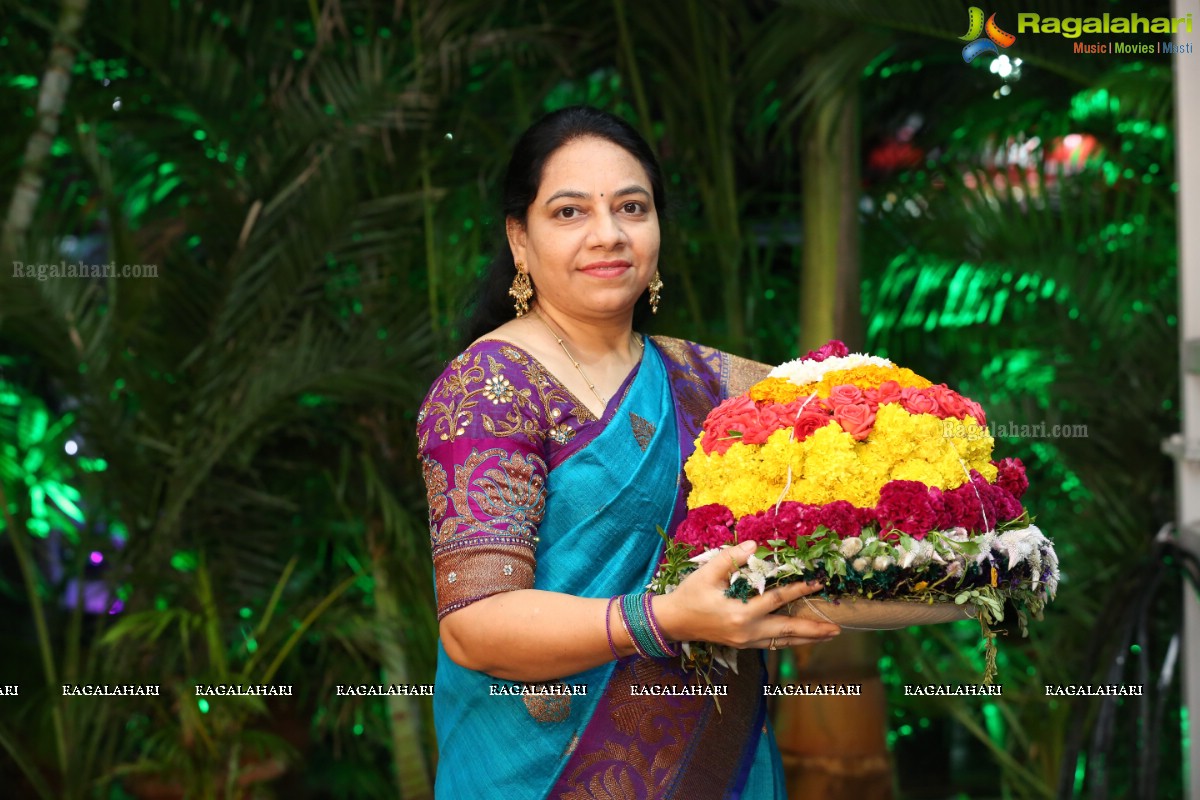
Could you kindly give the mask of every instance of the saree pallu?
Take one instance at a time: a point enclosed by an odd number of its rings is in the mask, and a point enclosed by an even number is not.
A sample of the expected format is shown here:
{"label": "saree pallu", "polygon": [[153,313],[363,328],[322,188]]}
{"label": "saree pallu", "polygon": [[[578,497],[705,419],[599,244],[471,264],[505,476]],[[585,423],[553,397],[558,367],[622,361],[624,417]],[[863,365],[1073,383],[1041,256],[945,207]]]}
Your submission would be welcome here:
{"label": "saree pallu", "polygon": [[[439,617],[498,591],[529,587],[597,599],[644,590],[660,559],[663,543],[656,529],[672,530],[685,513],[687,485],[681,468],[708,410],[739,385],[762,373],[757,364],[684,342],[656,336],[601,418],[597,420],[527,353],[503,342],[480,342],[460,356],[434,385],[419,418],[419,434],[429,495]],[[780,766],[765,715],[763,654],[743,651],[737,674],[724,675],[725,696],[687,694],[701,679],[682,670],[677,659],[624,658],[551,683],[583,688],[586,694],[495,694],[514,685],[452,663],[439,642],[434,708],[440,753],[436,797],[584,798],[784,798]],[[643,687],[665,687],[679,694],[639,694]]]}

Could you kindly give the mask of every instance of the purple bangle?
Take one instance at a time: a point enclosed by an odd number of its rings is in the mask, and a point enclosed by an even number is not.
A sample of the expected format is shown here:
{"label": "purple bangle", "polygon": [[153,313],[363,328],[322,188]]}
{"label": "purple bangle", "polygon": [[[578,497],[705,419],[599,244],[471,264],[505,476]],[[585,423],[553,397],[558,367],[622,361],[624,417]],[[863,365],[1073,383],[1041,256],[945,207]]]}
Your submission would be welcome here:
{"label": "purple bangle", "polygon": [[610,621],[611,609],[614,603],[619,597],[619,595],[611,597],[608,603],[606,609],[605,621],[608,644],[615,660],[620,661],[620,656],[615,646],[611,631]]}
{"label": "purple bangle", "polygon": [[675,656],[679,654],[678,648],[673,648],[666,640],[662,633],[653,612],[652,603],[652,594],[648,592],[644,596],[644,607],[646,616],[655,639],[662,650],[670,656]]}

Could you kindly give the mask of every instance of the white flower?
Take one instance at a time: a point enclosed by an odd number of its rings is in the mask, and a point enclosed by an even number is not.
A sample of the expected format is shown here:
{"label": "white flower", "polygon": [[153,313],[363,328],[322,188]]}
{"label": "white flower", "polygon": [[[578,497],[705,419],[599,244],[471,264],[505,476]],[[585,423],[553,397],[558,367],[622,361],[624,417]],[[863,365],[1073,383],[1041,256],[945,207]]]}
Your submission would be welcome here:
{"label": "white flower", "polygon": [[1038,548],[1045,538],[1036,526],[1031,526],[1021,529],[1008,531],[996,536],[991,549],[1008,555],[1008,569],[1013,569],[1017,564],[1026,559]]}
{"label": "white flower", "polygon": [[890,556],[884,555],[879,555],[873,561],[872,566],[875,571],[881,571],[885,570],[892,565],[893,560]]}
{"label": "white flower", "polygon": [[774,576],[779,570],[779,565],[759,558],[751,554],[746,565],[739,572],[757,591],[760,595],[764,593],[766,580]]}
{"label": "white flower", "polygon": [[772,369],[768,377],[783,378],[796,385],[802,386],[819,381],[829,372],[850,369],[866,365],[872,365],[884,367],[895,366],[892,362],[884,358],[855,353],[842,357],[832,356],[820,362],[798,359],[784,363]]}
{"label": "white flower", "polygon": [[701,566],[705,564],[721,553],[722,548],[713,548],[689,559],[689,561]]}
{"label": "white flower", "polygon": [[1056,553],[1051,544],[1047,542],[1045,557],[1046,564],[1050,567],[1051,573],[1046,582],[1046,589],[1050,599],[1054,599],[1060,579],[1059,565]]}
{"label": "white flower", "polygon": [[926,541],[923,540],[914,542],[913,550],[906,550],[902,547],[898,549],[898,555],[899,565],[906,569],[913,566],[919,566],[929,562],[936,554],[932,544]]}
{"label": "white flower", "polygon": [[1040,549],[1035,548],[1028,559],[1032,576],[1032,588],[1036,590],[1039,584],[1042,570],[1042,559]]}
{"label": "white flower", "polygon": [[863,549],[863,541],[857,537],[849,537],[842,540],[840,547],[840,551],[844,557],[851,558],[857,555]]}
{"label": "white flower", "polygon": [[983,561],[990,557],[993,543],[996,537],[995,532],[987,532],[976,538],[976,542],[979,546],[979,552],[972,558],[976,565],[982,564]]}
{"label": "white flower", "polygon": [[734,674],[738,674],[737,663],[737,655],[738,651],[734,648],[726,646],[713,645],[712,650],[713,658],[715,662],[731,670]]}
{"label": "white flower", "polygon": [[962,527],[957,527],[946,531],[945,532],[946,537],[953,541],[962,542],[968,541],[969,537],[968,531]]}
{"label": "white flower", "polygon": [[953,577],[962,573],[963,569],[963,563],[958,560],[954,560],[948,565],[946,572],[946,577]]}
{"label": "white flower", "polygon": [[854,570],[861,573],[866,571],[868,567],[868,560],[864,557],[859,557],[851,564]]}

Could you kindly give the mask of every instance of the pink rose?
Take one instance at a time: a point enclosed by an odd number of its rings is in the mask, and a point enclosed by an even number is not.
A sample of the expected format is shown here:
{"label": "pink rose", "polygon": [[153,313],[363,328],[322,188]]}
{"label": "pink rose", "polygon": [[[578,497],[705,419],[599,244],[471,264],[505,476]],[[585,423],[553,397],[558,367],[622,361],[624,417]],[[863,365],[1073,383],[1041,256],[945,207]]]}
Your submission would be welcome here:
{"label": "pink rose", "polygon": [[938,415],[939,407],[934,398],[927,394],[924,390],[912,387],[904,387],[901,392],[901,402],[905,409],[912,414],[929,414]]}
{"label": "pink rose", "polygon": [[966,404],[968,408],[968,413],[973,416],[980,426],[986,427],[987,423],[985,413],[982,407],[978,402],[964,398]]}
{"label": "pink rose", "polygon": [[898,382],[893,380],[888,380],[875,389],[870,389],[865,392],[866,398],[877,405],[882,405],[888,403],[896,403],[901,401],[901,396],[902,388]]}
{"label": "pink rose", "polygon": [[828,400],[835,410],[838,406],[847,405],[859,404],[864,402],[864,396],[863,392],[858,386],[849,385],[840,385],[833,388],[828,396]]}
{"label": "pink rose", "polygon": [[836,407],[834,417],[844,430],[856,439],[860,441],[867,438],[875,422],[875,414],[866,403],[862,402],[857,404],[849,404]]}

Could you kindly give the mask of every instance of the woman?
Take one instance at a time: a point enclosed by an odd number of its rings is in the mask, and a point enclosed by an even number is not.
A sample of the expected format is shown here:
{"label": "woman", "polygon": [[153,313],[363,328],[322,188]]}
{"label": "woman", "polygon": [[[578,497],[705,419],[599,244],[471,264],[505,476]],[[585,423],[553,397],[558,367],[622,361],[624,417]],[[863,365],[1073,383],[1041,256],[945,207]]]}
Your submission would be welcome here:
{"label": "woman", "polygon": [[[650,598],[643,594],[662,553],[658,525],[670,532],[685,514],[688,485],[681,469],[709,409],[763,375],[763,366],[682,340],[634,333],[635,306],[660,302],[658,211],[664,203],[661,171],[649,146],[628,124],[604,112],[579,106],[550,114],[528,129],[516,146],[503,186],[508,247],[494,265],[467,347],[434,383],[419,415],[419,446],[427,485],[441,638],[434,706],[440,753],[436,790],[438,798],[785,798],[778,755],[765,715],[763,649],[829,640],[839,628],[771,613],[820,587],[796,583],[744,603],[724,596],[729,573],[754,551],[751,542],[693,572],[672,594]],[[737,673],[721,674],[725,696],[640,695],[641,686],[694,687],[699,678],[681,670],[674,643],[693,639],[740,647]],[[506,694],[508,683],[585,686],[586,695]]]}

